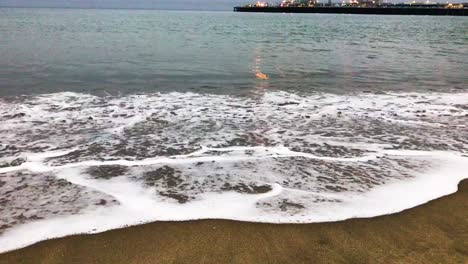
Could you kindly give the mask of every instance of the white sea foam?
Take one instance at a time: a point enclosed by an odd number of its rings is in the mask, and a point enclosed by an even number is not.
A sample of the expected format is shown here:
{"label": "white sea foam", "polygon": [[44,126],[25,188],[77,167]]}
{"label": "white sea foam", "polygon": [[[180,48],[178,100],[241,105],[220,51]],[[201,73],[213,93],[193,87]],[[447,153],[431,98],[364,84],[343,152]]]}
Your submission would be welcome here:
{"label": "white sea foam", "polygon": [[302,223],[336,221],[356,217],[370,217],[397,212],[454,192],[459,181],[468,177],[468,132],[466,128],[468,109],[468,94],[360,94],[349,96],[322,94],[303,96],[281,92],[271,92],[249,98],[185,93],[101,97],[72,93],[62,93],[0,102],[0,163],[6,163],[0,170],[0,214],[0,252],[22,247],[41,240],[78,233],[93,233],[153,221],[174,221],[211,218],[274,223]]}

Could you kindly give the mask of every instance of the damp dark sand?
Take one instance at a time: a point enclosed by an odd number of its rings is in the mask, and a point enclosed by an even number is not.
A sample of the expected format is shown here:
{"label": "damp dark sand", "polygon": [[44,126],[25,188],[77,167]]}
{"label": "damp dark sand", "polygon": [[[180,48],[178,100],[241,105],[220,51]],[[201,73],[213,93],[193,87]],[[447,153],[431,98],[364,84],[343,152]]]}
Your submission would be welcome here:
{"label": "damp dark sand", "polygon": [[25,248],[0,255],[0,263],[235,263],[465,263],[468,259],[468,180],[462,180],[457,193],[435,200],[423,205],[396,214],[367,219],[354,219],[332,223],[300,224],[288,224],[280,225],[217,220],[207,220],[180,222],[157,222],[90,235],[78,235],[41,242]]}

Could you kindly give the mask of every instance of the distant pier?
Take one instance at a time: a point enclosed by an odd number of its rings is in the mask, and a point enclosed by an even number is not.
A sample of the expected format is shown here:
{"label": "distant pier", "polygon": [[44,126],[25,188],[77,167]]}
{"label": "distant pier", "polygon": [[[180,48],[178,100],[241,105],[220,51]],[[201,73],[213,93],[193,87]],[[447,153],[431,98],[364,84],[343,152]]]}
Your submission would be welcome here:
{"label": "distant pier", "polygon": [[468,16],[468,8],[451,8],[429,7],[400,7],[396,6],[388,7],[357,7],[325,6],[303,7],[294,6],[280,7],[281,6],[269,7],[246,6],[244,7],[234,7],[234,12],[253,12],[276,13],[323,13],[346,14],[366,14],[389,15],[423,15],[446,16]]}

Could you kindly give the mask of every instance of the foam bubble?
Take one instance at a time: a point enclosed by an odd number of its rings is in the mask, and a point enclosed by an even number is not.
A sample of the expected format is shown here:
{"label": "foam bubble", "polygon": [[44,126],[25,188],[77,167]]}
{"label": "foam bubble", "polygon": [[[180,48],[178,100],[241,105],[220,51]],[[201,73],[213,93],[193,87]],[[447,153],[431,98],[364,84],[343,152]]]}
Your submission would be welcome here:
{"label": "foam bubble", "polygon": [[90,233],[157,220],[181,220],[215,218],[277,223],[303,223],[341,220],[354,217],[369,217],[401,211],[455,191],[458,182],[468,176],[467,137],[468,94],[415,94],[372,94],[338,95],[326,94],[300,95],[282,92],[269,92],[248,98],[228,96],[181,93],[134,95],[120,97],[102,97],[73,93],[62,93],[0,101],[0,177],[1,217],[0,222],[0,251],[7,251],[45,239],[77,233]]}

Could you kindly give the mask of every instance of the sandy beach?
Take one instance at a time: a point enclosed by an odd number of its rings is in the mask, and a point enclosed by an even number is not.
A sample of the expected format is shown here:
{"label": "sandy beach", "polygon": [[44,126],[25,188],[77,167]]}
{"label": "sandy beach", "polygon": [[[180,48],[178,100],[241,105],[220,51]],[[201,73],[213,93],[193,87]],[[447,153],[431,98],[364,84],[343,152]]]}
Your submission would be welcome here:
{"label": "sandy beach", "polygon": [[468,179],[460,183],[458,192],[417,207],[396,214],[367,219],[352,219],[340,222],[308,224],[287,224],[281,225],[241,222],[222,220],[206,220],[182,222],[157,222],[90,235],[79,235],[44,241],[28,247],[0,255],[0,263],[166,263],[467,263],[468,253]]}

